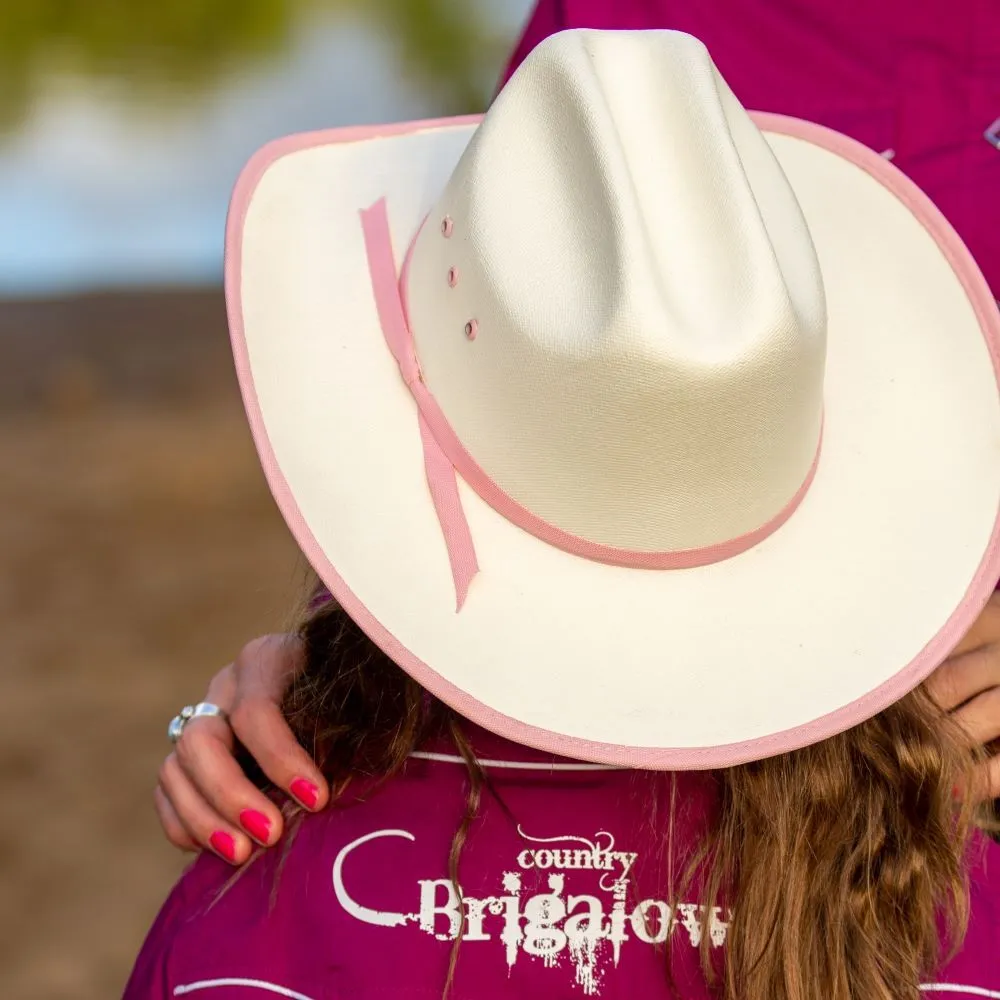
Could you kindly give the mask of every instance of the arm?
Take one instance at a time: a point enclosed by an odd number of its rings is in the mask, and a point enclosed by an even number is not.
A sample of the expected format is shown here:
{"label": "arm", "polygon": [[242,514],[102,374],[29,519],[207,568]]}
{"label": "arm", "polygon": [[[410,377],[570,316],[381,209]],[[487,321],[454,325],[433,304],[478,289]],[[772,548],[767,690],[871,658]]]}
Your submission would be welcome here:
{"label": "arm", "polygon": [[172,993],[169,981],[168,962],[171,941],[187,907],[186,875],[175,887],[160,911],[147,935],[124,990],[122,1000],[172,1000]]}
{"label": "arm", "polygon": [[[234,757],[234,733],[271,780],[310,809],[321,810],[329,800],[329,788],[312,761],[296,742],[279,711],[282,694],[301,665],[302,649],[298,640],[290,636],[270,636],[249,642],[236,660],[213,679],[206,698],[231,712],[232,728],[220,719],[198,719],[191,723],[162,769],[155,799],[161,823],[170,841],[184,850],[212,847],[211,838],[218,831],[233,837],[234,855],[225,859],[238,864],[248,858],[253,846],[241,818],[248,809],[262,813],[269,822],[268,836],[257,842],[270,846],[278,840],[283,826],[280,810],[249,781]],[[1000,595],[994,597],[965,639],[929,683],[936,698],[982,744],[991,745],[1000,738]],[[1000,798],[1000,754],[994,753],[983,766],[983,798]]]}

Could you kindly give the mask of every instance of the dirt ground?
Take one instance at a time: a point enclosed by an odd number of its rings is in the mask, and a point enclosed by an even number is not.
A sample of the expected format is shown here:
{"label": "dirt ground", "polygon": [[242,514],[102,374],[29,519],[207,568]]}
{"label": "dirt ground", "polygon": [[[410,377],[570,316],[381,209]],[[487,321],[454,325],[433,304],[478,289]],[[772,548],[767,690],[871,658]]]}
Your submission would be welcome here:
{"label": "dirt ground", "polygon": [[0,303],[0,928],[0,998],[15,1000],[108,1000],[119,995],[142,937],[185,860],[162,840],[150,803],[157,767],[168,750],[166,724],[179,707],[202,696],[207,678],[251,636],[283,625],[303,586],[305,567],[269,497],[252,448],[231,371],[220,292],[111,296],[61,303]]}

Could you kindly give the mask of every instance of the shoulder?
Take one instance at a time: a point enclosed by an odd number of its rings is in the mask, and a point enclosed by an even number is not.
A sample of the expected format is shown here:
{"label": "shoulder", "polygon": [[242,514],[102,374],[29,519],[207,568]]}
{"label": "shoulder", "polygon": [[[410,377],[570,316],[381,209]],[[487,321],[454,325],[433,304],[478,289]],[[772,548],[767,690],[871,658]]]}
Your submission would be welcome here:
{"label": "shoulder", "polygon": [[188,868],[174,887],[156,917],[148,933],[125,988],[123,1000],[159,1000],[173,995],[170,970],[174,942],[183,935],[185,927],[197,918],[199,914],[208,910],[216,893],[223,888],[225,881],[222,863],[209,855],[200,855]]}
{"label": "shoulder", "polygon": [[252,1000],[263,991],[315,1000],[326,995],[340,968],[352,965],[368,943],[355,933],[358,926],[390,924],[396,909],[413,909],[400,895],[401,885],[385,868],[430,865],[446,871],[451,838],[461,818],[465,792],[460,768],[416,767],[377,790],[356,789],[350,803],[298,819],[280,844],[258,855],[239,872],[209,853],[202,854],[183,874],[156,917],[132,971],[123,1000],[162,1000],[224,985],[227,997]]}
{"label": "shoulder", "polygon": [[329,876],[318,878],[321,860],[314,856],[326,839],[325,834],[334,814],[306,818],[295,833],[267,852],[262,852],[239,872],[212,855],[205,852],[188,868],[168,897],[150,929],[125,990],[123,1000],[164,1000],[193,991],[226,986],[226,997],[257,997],[262,990],[318,1000],[316,953],[308,920],[318,907],[310,904],[328,894]]}
{"label": "shoulder", "polygon": [[961,997],[977,997],[1000,998],[1000,845],[984,839],[975,852],[970,882],[970,899],[971,907],[969,928],[961,948],[935,979],[924,987],[925,994],[932,1000],[938,996]]}

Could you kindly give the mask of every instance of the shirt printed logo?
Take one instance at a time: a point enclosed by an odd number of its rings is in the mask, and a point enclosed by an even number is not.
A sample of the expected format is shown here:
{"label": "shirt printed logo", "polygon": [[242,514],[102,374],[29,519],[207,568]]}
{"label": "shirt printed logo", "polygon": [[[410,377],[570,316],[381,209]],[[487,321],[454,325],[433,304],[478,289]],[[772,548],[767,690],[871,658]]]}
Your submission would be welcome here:
{"label": "shirt printed logo", "polygon": [[[617,849],[614,836],[603,830],[592,839],[571,835],[546,838],[533,838],[519,828],[518,832],[527,846],[512,859],[511,869],[498,875],[498,893],[480,898],[458,893],[449,878],[420,878],[416,883],[419,895],[415,912],[399,913],[366,907],[345,889],[344,862],[357,851],[372,864],[374,848],[366,846],[387,838],[416,839],[409,831],[394,829],[377,830],[346,845],[338,854],[333,865],[333,886],[339,904],[351,918],[386,929],[413,924],[439,941],[455,941],[465,923],[463,945],[496,940],[504,947],[508,968],[513,970],[521,952],[553,969],[567,957],[572,966],[576,983],[586,996],[597,996],[606,962],[618,965],[623,945],[633,939],[650,946],[664,943],[680,927],[694,948],[701,945],[703,908],[686,902],[672,908],[666,901],[648,897],[631,906],[627,898],[630,874],[639,854]],[[714,907],[707,921],[712,947],[724,945],[728,926],[719,907]],[[599,872],[596,894],[574,894],[570,884],[580,871]],[[542,877],[549,890],[527,895],[523,885],[529,872]]]}

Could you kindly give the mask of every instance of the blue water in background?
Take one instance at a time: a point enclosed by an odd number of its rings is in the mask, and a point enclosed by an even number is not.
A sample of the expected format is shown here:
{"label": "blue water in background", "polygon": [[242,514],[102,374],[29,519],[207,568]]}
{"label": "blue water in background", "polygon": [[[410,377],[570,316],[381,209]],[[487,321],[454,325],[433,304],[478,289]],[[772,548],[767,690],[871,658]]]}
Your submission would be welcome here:
{"label": "blue water in background", "polygon": [[[0,297],[48,296],[96,288],[210,283],[220,280],[225,215],[234,180],[252,152],[274,137],[303,130],[435,116],[443,110],[402,75],[392,42],[364,24],[331,15],[302,23],[286,53],[262,66],[246,66],[214,89],[175,105],[138,106],[118,84],[78,79],[53,79],[14,132],[0,136]],[[498,30],[514,39],[532,0],[492,0],[483,6]],[[496,78],[502,67],[483,67],[488,79]]]}

